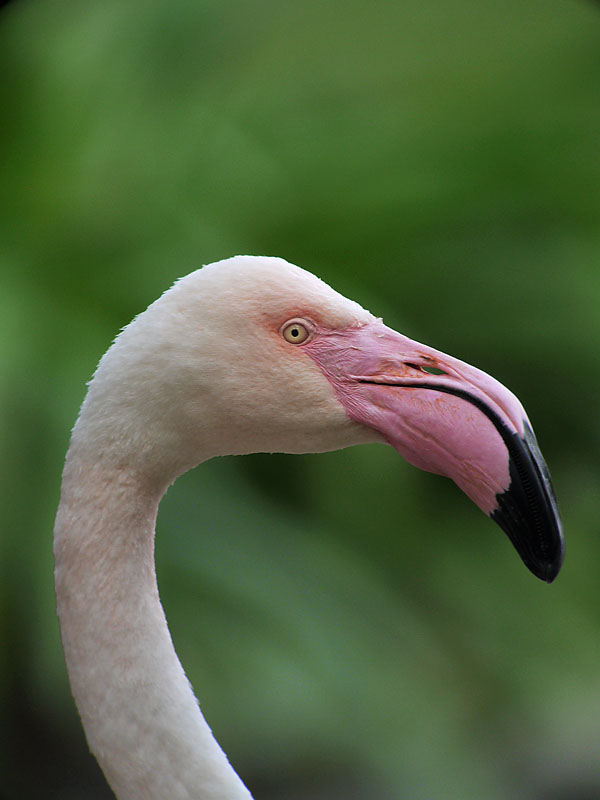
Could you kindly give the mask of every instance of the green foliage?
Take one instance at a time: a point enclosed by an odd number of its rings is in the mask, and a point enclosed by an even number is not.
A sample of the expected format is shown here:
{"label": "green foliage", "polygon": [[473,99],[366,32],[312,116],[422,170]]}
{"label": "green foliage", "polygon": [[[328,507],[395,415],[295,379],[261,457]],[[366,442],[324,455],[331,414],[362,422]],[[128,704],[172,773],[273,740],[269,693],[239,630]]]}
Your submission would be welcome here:
{"label": "green foliage", "polygon": [[597,720],[600,716],[598,588],[600,452],[598,326],[600,291],[600,102],[600,14],[592,2],[432,0],[428,3],[315,3],[107,0],[99,3],[21,1],[7,5],[0,17],[0,395],[3,508],[0,547],[2,747],[0,784],[9,798],[109,798],[85,745],[67,685],[53,608],[51,534],[68,434],[93,367],[117,331],[178,277],[207,262],[240,252],[276,254],[307,267],[399,329],[490,371],[519,394],[530,414],[554,477],[569,542],[564,572],[550,589],[530,577],[499,531],[445,480],[416,472],[385,448],[375,446],[311,457],[257,456],[211,462],[178,481],[161,506],[157,552],[161,591],[179,653],[219,739],[258,798],[406,798],[410,800],[557,800],[600,796]]}

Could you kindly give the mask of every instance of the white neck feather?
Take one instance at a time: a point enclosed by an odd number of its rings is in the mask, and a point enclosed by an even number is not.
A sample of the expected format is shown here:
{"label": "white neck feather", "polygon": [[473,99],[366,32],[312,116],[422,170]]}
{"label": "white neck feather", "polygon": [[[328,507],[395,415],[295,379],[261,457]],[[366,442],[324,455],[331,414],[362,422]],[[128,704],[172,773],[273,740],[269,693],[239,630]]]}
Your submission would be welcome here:
{"label": "white neck feather", "polygon": [[160,493],[150,491],[129,472],[84,462],[72,448],[65,469],[62,498],[55,529],[56,593],[64,649],[72,688],[90,746],[119,800],[250,800],[250,794],[232,768],[205,721],[176,654],[159,599],[154,566],[154,528]]}

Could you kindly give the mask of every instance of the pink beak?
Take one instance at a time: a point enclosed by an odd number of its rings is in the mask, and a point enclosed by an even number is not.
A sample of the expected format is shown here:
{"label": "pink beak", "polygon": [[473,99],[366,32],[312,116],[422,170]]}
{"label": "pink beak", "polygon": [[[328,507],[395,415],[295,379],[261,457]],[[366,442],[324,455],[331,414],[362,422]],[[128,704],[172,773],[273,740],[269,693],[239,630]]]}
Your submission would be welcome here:
{"label": "pink beak", "polygon": [[524,410],[517,398],[494,378],[468,364],[411,340],[377,321],[363,326],[333,331],[321,331],[303,346],[332,384],[350,418],[375,430],[408,461],[421,469],[450,477],[470,498],[506,532],[527,567],[539,578],[550,583],[558,574],[564,555],[564,544],[560,517],[549,474]]}

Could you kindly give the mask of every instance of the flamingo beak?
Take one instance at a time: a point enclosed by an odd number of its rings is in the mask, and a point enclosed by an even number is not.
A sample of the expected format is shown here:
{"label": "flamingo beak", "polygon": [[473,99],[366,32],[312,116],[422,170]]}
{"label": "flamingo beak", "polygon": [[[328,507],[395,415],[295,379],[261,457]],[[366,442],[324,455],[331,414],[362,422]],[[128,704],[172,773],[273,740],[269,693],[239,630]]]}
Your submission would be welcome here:
{"label": "flamingo beak", "polygon": [[421,469],[450,477],[475,503],[505,531],[525,564],[535,576],[549,583],[558,575],[564,556],[564,544],[561,520],[549,473],[526,414],[518,399],[505,387],[489,375],[467,364],[397,333],[378,320],[361,327],[323,332],[306,343],[305,349],[327,377],[350,418],[375,430],[408,461]]}

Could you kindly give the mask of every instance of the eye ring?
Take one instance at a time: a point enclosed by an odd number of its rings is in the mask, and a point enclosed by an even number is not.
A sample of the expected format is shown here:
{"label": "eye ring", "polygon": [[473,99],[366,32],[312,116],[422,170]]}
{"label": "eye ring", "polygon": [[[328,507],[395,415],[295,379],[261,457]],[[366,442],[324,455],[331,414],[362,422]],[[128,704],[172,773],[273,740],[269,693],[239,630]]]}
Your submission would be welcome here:
{"label": "eye ring", "polygon": [[290,320],[283,325],[281,329],[281,335],[290,344],[298,345],[306,342],[310,335],[310,331],[308,325],[302,320]]}

